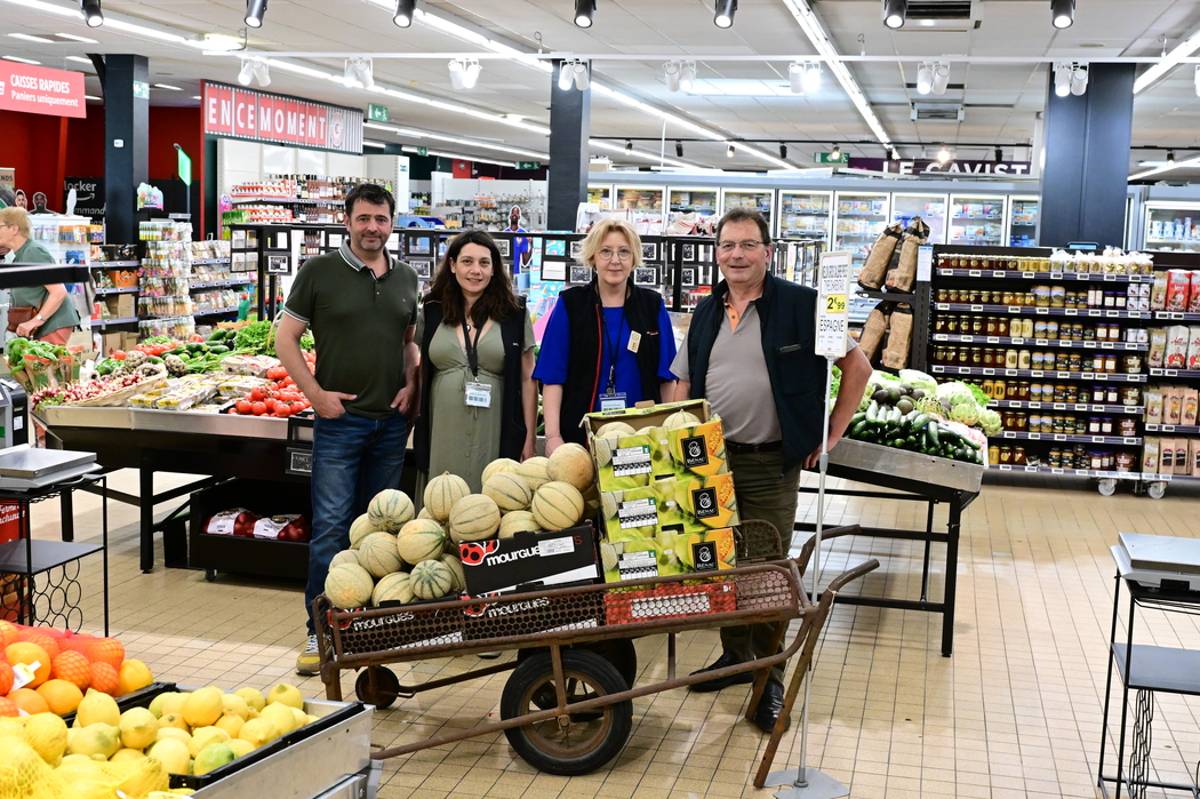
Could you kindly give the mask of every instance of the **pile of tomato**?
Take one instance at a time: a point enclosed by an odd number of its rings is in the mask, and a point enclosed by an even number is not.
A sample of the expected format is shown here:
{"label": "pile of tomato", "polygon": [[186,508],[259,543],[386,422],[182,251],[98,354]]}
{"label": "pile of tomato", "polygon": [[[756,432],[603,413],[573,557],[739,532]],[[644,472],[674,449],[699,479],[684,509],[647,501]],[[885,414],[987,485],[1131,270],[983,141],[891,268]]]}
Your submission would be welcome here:
{"label": "pile of tomato", "polygon": [[265,387],[253,389],[247,398],[237,401],[231,412],[239,415],[258,416],[270,416],[286,418],[308,409],[311,405],[299,390],[290,376],[284,371],[284,376],[273,380],[271,384]]}

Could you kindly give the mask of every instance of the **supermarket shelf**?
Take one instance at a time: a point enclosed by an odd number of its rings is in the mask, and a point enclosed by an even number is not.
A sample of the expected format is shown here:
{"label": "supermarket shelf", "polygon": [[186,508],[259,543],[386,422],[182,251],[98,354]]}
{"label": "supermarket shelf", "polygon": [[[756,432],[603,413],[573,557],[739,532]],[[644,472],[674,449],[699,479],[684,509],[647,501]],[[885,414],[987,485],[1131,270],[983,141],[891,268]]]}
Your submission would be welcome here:
{"label": "supermarket shelf", "polygon": [[249,198],[243,197],[238,197],[231,200],[234,205],[253,203],[264,203],[308,205],[331,204],[340,205],[344,205],[345,199],[329,198],[298,198],[264,197]]}
{"label": "supermarket shelf", "polygon": [[208,290],[253,284],[255,282],[253,278],[247,279],[236,279],[199,283],[193,282],[190,286],[190,291],[194,292],[198,290]]}
{"label": "supermarket shelf", "polygon": [[886,219],[886,215],[881,213],[877,214],[862,214],[838,213],[838,218],[843,219],[864,219],[879,220]]}
{"label": "supermarket shelf", "polygon": [[1061,442],[1072,443],[1104,444],[1126,446],[1140,446],[1143,438],[1137,437],[1131,437],[1046,433],[1009,431],[1002,431],[1000,438],[1012,440]]}
{"label": "supermarket shelf", "polygon": [[1200,321],[1200,313],[1190,312],[1160,311],[1154,311],[1154,319],[1168,321]]}
{"label": "supermarket shelf", "polygon": [[952,217],[952,222],[986,222],[998,224],[1002,221],[1001,216],[962,216],[956,215]]}
{"label": "supermarket shelf", "polygon": [[851,290],[862,298],[891,301],[912,304],[916,302],[916,295],[912,293],[894,292],[887,291],[866,289],[859,286],[854,286]]}
{"label": "supermarket shelf", "polygon": [[1153,283],[1153,275],[1063,272],[1032,272],[1016,270],[947,268],[939,267],[936,271],[938,276],[947,277],[990,278],[1028,280],[1102,282],[1125,283]]}
{"label": "supermarket shelf", "polygon": [[203,265],[214,265],[231,263],[231,257],[223,257],[219,258],[197,259],[191,261],[192,266]]}
{"label": "supermarket shelf", "polygon": [[131,268],[140,266],[140,261],[136,260],[128,260],[124,261],[110,261],[93,263],[89,265],[90,268],[97,269]]}
{"label": "supermarket shelf", "polygon": [[1157,368],[1150,368],[1150,375],[1156,377],[1160,377],[1194,379],[1200,379],[1200,370],[1188,370]]}
{"label": "supermarket shelf", "polygon": [[1010,465],[1002,464],[989,466],[989,468],[1003,472],[1030,473],[1040,473],[1106,479],[1129,480],[1158,479],[1152,475],[1145,475],[1135,472],[1104,471],[1043,466]]}
{"label": "supermarket shelf", "polygon": [[1004,337],[951,334],[933,334],[933,340],[938,342],[1013,345],[1025,345],[1069,349],[1106,350],[1119,351],[1148,351],[1150,345],[1146,343],[1112,342],[1108,341],[1088,341],[1015,337]]}
{"label": "supermarket shelf", "polygon": [[1184,475],[1173,475],[1153,473],[1143,473],[1142,479],[1148,481],[1162,481],[1166,482],[1183,481],[1200,481],[1200,476]]}
{"label": "supermarket shelf", "polygon": [[1008,400],[994,400],[988,403],[988,408],[1008,409],[1051,410],[1055,411],[1105,413],[1141,416],[1144,412],[1144,406],[1140,405],[1134,406],[1084,403],[1072,403]]}
{"label": "supermarket shelf", "polygon": [[1146,242],[1166,243],[1192,246],[1200,248],[1200,240],[1194,239],[1164,238],[1156,237],[1147,237]]}
{"label": "supermarket shelf", "polygon": [[[1107,382],[1145,383],[1149,379],[1143,374],[1075,372],[979,367],[970,367],[934,365],[929,368],[933,374],[949,374],[996,377],[1020,377]],[[1200,371],[1194,374],[1200,375]]]}
{"label": "supermarket shelf", "polygon": [[239,308],[235,306],[211,311],[203,311],[192,314],[196,318],[224,315],[238,312]]}
{"label": "supermarket shelf", "polygon": [[1035,306],[1018,306],[953,303],[935,303],[935,310],[943,311],[986,313],[1004,315],[1074,317],[1082,318],[1151,319],[1151,312],[1121,310],[1117,309],[1067,308],[1055,308]]}
{"label": "supermarket shelf", "polygon": [[1183,435],[1200,435],[1200,426],[1171,425],[1167,424],[1145,424],[1145,431],[1150,432],[1173,433]]}
{"label": "supermarket shelf", "polygon": [[114,327],[135,324],[140,320],[136,317],[127,318],[91,320],[91,327],[98,328]]}
{"label": "supermarket shelf", "polygon": [[95,292],[95,296],[100,297],[127,294],[135,294],[139,293],[139,288],[134,287],[132,288],[97,288]]}
{"label": "supermarket shelf", "polygon": [[997,247],[1000,246],[1000,239],[977,238],[979,239],[957,239],[951,242],[952,245],[975,246]]}

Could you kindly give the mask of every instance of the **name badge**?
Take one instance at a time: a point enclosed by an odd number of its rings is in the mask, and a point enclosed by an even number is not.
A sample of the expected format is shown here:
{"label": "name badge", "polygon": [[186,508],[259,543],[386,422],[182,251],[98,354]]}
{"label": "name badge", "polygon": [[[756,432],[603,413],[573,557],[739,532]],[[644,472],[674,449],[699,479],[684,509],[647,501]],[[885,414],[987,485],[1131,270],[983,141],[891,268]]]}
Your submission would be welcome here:
{"label": "name badge", "polygon": [[492,394],[492,389],[491,384],[468,381],[465,385],[465,402],[468,407],[487,408],[491,408]]}
{"label": "name badge", "polygon": [[631,331],[627,346],[628,350],[633,353],[638,353],[640,347],[641,335],[636,331]]}
{"label": "name badge", "polygon": [[624,410],[627,406],[625,393],[614,393],[610,394],[602,394],[600,397],[600,411]]}

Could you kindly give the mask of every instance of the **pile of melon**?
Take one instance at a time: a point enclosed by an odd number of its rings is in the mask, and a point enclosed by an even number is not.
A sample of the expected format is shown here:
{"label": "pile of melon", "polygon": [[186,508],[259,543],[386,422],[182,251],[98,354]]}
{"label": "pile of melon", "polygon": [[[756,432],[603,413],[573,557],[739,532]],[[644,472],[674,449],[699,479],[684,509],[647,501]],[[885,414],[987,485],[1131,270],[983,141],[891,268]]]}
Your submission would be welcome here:
{"label": "pile of melon", "polygon": [[483,470],[483,493],[473,494],[465,479],[448,472],[430,479],[423,494],[423,509],[417,514],[410,498],[401,491],[389,489],[378,494],[349,530],[350,548],[333,556],[325,584],[325,595],[336,608],[347,609],[437,599],[466,592],[465,576],[458,555],[458,544],[510,537],[519,532],[557,531],[577,525],[585,513],[584,491],[590,489],[596,473],[589,452],[577,444],[564,444],[550,457],[534,457],[520,463],[503,457],[492,462]]}

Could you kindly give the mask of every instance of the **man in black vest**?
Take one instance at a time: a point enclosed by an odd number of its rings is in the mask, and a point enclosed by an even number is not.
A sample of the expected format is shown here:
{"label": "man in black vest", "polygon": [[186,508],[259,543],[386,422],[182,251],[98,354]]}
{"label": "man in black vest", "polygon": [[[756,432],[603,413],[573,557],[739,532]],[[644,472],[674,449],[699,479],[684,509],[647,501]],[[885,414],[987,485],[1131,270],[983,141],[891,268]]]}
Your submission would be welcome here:
{"label": "man in black vest", "polygon": [[[773,254],[767,221],[756,210],[734,209],[725,214],[717,224],[717,261],[724,278],[714,294],[700,302],[694,313],[687,339],[671,367],[679,379],[675,400],[705,397],[723,421],[727,450],[741,518],[769,520],[778,528],[786,548],[790,544],[796,513],[801,468],[814,468],[819,460],[823,430],[826,361],[815,354],[816,291],[774,277],[767,273]],[[842,371],[841,388],[830,419],[829,448],[840,440],[863,395],[872,369],[867,359],[851,342],[851,349],[836,363]],[[705,672],[778,652],[776,624],[721,628],[722,654]],[[771,732],[783,703],[782,666],[775,666],[756,711],[755,722],[764,732]],[[752,683],[752,673],[691,685],[693,691],[718,691],[730,685]]]}

